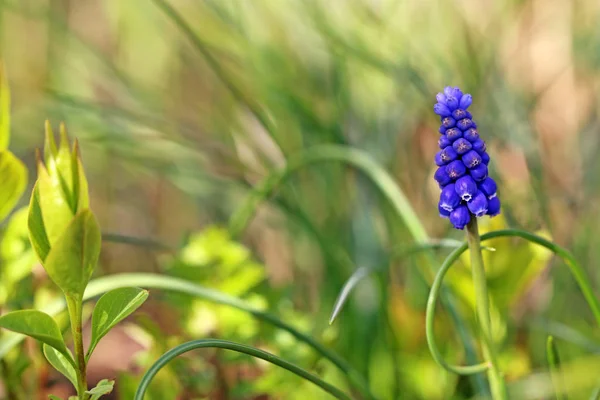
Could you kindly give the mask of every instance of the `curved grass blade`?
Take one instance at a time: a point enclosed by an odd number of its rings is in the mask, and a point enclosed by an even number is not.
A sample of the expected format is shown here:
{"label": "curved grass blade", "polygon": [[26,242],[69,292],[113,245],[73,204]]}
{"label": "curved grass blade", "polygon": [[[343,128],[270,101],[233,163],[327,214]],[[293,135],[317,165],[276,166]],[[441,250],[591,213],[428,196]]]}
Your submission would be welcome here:
{"label": "curved grass blade", "polygon": [[565,392],[563,377],[561,372],[560,359],[557,347],[554,341],[553,336],[548,336],[546,346],[546,353],[550,371],[552,383],[554,387],[556,398],[558,400],[567,400],[566,390]]}
{"label": "curved grass blade", "polygon": [[[129,273],[127,274],[117,274],[100,278],[90,281],[84,294],[84,300],[88,300],[114,289],[133,286],[166,290],[183,293],[219,304],[227,305],[250,314],[259,319],[288,332],[298,340],[312,347],[315,351],[328,360],[347,376],[354,386],[370,399],[376,398],[369,391],[367,383],[357,371],[336,353],[327,348],[310,336],[285,323],[275,316],[250,306],[246,302],[213,289],[207,288],[182,279],[157,274],[139,273]],[[8,352],[23,340],[24,336],[16,334],[6,334],[0,341],[0,359],[6,356]],[[55,315],[65,310],[66,304],[62,300],[53,303],[43,310],[50,315]]]}
{"label": "curved grass blade", "polygon": [[[345,283],[336,300],[333,308],[329,323],[332,324],[341,312],[351,293],[358,284],[359,283],[373,272],[377,271],[377,269],[373,268],[360,267],[351,275]],[[461,241],[450,239],[441,239],[439,240],[432,240],[428,243],[419,244],[408,248],[399,249],[392,254],[393,258],[407,257],[420,252],[432,249],[445,248],[458,248],[462,243]],[[492,248],[483,246],[482,248],[492,252],[496,250]]]}
{"label": "curved grass blade", "polygon": [[371,274],[375,269],[365,267],[361,267],[355,270],[355,271],[346,282],[343,287],[334,304],[333,310],[330,318],[329,323],[332,324],[337,317],[341,311],[353,289],[365,278]]}
{"label": "curved grass blade", "polygon": [[158,359],[146,373],[143,377],[137,390],[135,395],[134,400],[143,400],[144,396],[149,385],[153,378],[165,365],[178,356],[193,350],[203,348],[218,348],[230,350],[264,360],[287,370],[311,382],[336,398],[343,400],[351,400],[351,398],[340,390],[303,369],[275,355],[253,347],[223,340],[213,339],[204,339],[188,342],[180,345],[170,350]]}

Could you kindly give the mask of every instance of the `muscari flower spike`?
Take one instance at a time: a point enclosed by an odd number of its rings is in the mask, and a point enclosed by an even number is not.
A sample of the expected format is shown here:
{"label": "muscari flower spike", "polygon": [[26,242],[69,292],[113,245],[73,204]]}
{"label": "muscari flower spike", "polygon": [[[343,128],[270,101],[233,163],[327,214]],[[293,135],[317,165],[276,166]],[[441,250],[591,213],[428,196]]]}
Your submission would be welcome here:
{"label": "muscari flower spike", "polygon": [[441,191],[438,209],[441,217],[448,218],[456,229],[464,229],[472,218],[486,215],[493,216],[500,214],[500,201],[496,193],[497,186],[494,180],[488,176],[488,165],[490,160],[485,143],[479,136],[477,125],[468,109],[472,102],[471,94],[465,94],[457,87],[446,87],[442,93],[438,93],[436,97],[437,102],[434,106],[434,112],[440,116],[441,125],[439,130],[440,136],[438,142],[440,150],[435,157],[435,162],[438,167],[434,176],[440,187]]}

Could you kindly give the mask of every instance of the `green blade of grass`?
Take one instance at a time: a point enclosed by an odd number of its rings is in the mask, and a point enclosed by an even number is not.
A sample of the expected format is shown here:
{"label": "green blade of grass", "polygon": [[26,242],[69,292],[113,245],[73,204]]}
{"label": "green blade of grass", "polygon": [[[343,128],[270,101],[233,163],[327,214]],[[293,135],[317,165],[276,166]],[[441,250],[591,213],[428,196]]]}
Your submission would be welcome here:
{"label": "green blade of grass", "polygon": [[261,359],[287,370],[316,385],[337,399],[346,400],[351,400],[351,398],[339,389],[324,381],[318,377],[295,365],[275,355],[253,347],[233,342],[215,339],[202,339],[188,342],[175,347],[167,352],[158,359],[144,375],[136,392],[134,400],[143,400],[145,394],[154,376],[166,365],[175,358],[190,351],[203,348],[216,348],[225,349],[248,355],[255,358]]}

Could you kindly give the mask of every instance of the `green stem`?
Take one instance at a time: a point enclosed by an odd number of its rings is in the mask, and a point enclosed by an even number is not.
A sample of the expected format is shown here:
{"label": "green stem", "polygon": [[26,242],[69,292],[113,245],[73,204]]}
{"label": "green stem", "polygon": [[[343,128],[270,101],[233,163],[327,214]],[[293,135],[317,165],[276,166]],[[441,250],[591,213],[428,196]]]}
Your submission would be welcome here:
{"label": "green stem", "polygon": [[487,371],[492,397],[496,400],[506,399],[507,395],[504,380],[497,361],[497,354],[495,348],[492,331],[490,313],[489,298],[485,272],[478,229],[477,218],[471,218],[470,222],[467,226],[467,240],[470,252],[473,282],[475,290],[477,315],[483,339],[482,346],[485,359],[489,361],[490,367]]}
{"label": "green stem", "polygon": [[162,356],[157,361],[146,373],[142,379],[136,392],[134,400],[143,400],[145,393],[154,377],[165,365],[178,356],[193,350],[201,348],[220,348],[234,351],[252,356],[261,359],[285,369],[311,382],[336,398],[342,400],[351,400],[350,397],[337,388],[322,380],[318,377],[291,363],[272,354],[253,347],[227,341],[215,339],[202,339],[185,343],[170,350]]}
{"label": "green stem", "polygon": [[77,393],[80,400],[87,400],[88,395],[86,394],[87,388],[87,376],[85,356],[83,345],[82,324],[82,305],[83,299],[80,297],[73,297],[69,295],[66,295],[67,306],[69,314],[74,346],[75,358],[77,366],[76,370],[77,380]]}

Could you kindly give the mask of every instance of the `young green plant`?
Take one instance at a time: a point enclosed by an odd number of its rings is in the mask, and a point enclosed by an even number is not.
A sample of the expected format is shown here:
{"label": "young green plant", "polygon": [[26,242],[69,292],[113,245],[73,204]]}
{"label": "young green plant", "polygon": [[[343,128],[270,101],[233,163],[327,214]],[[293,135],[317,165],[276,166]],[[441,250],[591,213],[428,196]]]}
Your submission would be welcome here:
{"label": "young green plant", "polygon": [[37,310],[23,310],[10,312],[0,317],[0,327],[29,336],[43,343],[43,351],[48,361],[74,385],[79,400],[94,400],[112,391],[113,381],[101,380],[94,389],[88,390],[87,377],[87,364],[92,353],[100,340],[111,328],[138,308],[148,296],[148,292],[138,288],[120,288],[104,294],[97,303],[92,316],[92,335],[87,354],[84,350],[82,310],[83,295],[97,263],[101,248],[101,232],[95,216],[89,207],[88,187],[81,160],[77,141],[71,148],[64,125],[60,127],[61,145],[56,145],[50,124],[46,122],[46,137],[44,149],[44,159],[38,154],[38,178],[32,193],[29,209],[28,226],[31,244],[39,260],[52,280],[62,291],[67,304],[73,344],[73,353],[68,349],[57,322],[49,315]]}

